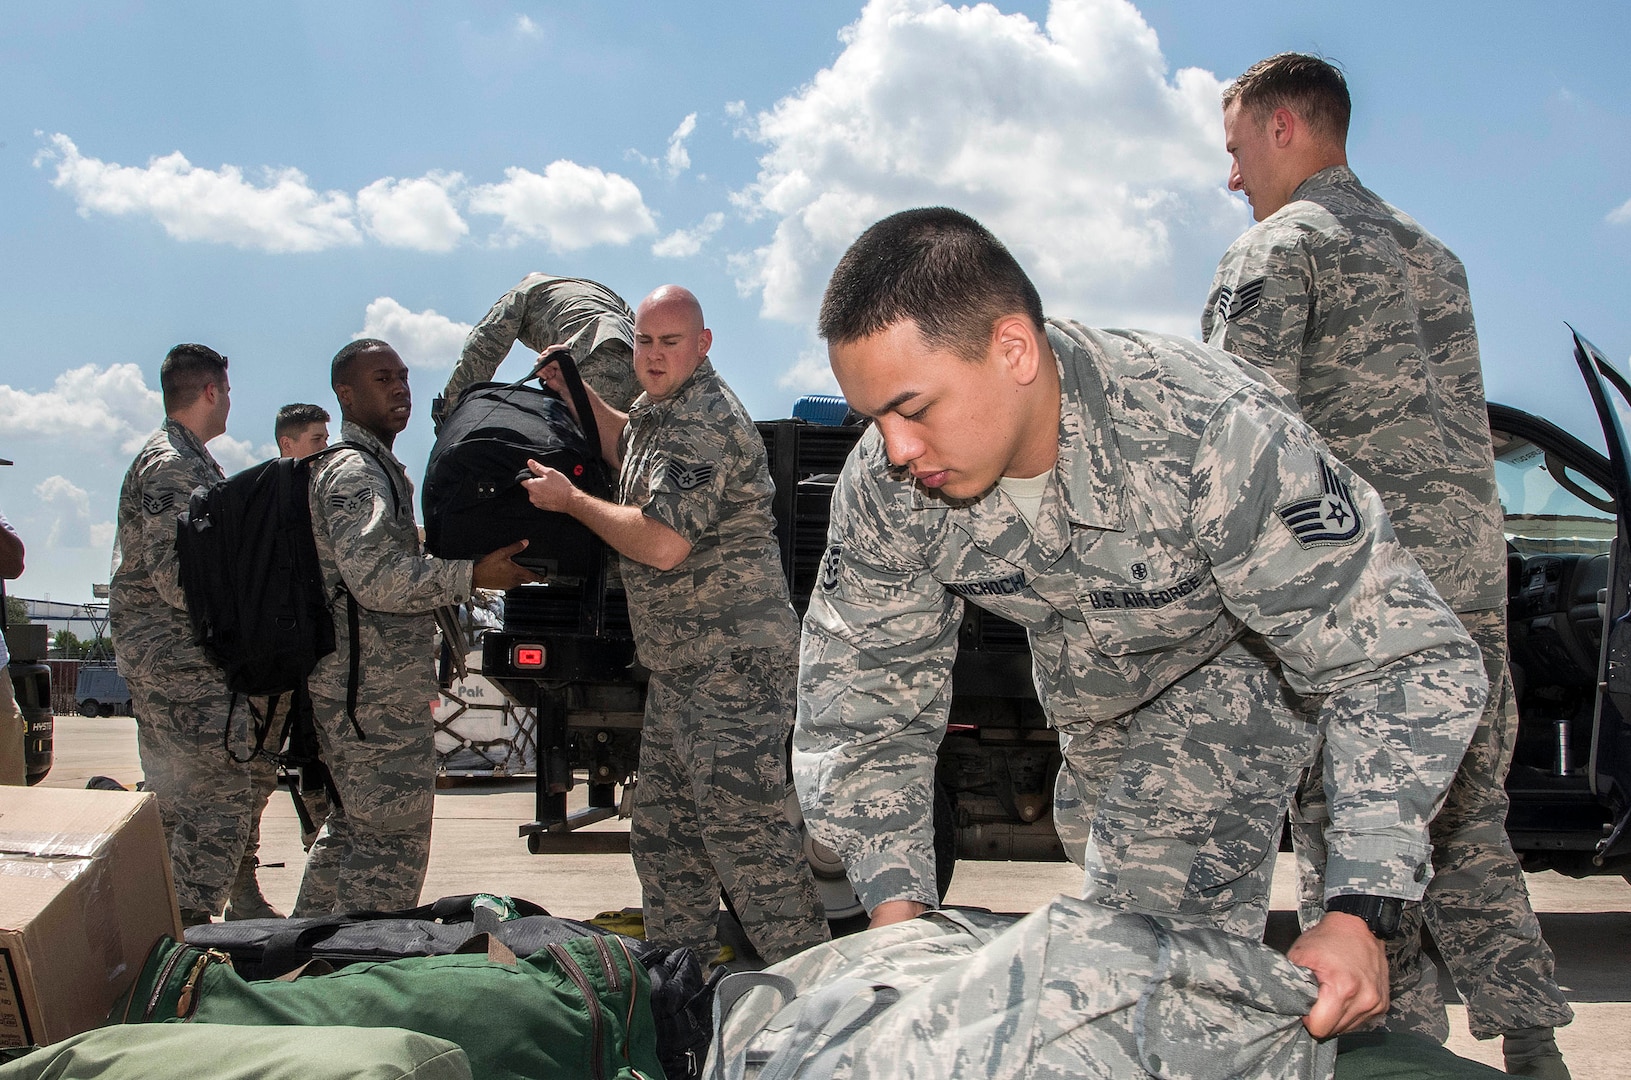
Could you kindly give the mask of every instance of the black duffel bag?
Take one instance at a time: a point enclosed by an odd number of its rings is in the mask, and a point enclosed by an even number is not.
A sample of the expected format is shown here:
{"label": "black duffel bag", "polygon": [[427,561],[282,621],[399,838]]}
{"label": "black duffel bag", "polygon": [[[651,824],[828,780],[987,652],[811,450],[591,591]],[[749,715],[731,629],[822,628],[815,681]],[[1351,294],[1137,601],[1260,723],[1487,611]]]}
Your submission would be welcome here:
{"label": "black duffel bag", "polygon": [[[550,916],[544,908],[520,898],[506,898],[520,917],[503,919],[495,912],[477,904],[478,893],[444,898],[416,908],[384,912],[359,912],[306,918],[258,919],[202,924],[186,928],[185,939],[188,945],[227,953],[237,974],[247,980],[275,979],[318,959],[337,969],[354,963],[451,954],[480,933],[489,933],[520,957],[578,937],[607,935],[612,932],[589,923]],[[652,1014],[657,1028],[658,1054],[669,1080],[690,1080],[700,1075],[711,1038],[711,1004],[721,968],[711,978],[692,950],[626,937],[622,941],[650,976]]]}
{"label": "black duffel bag", "polygon": [[548,581],[594,582],[601,572],[606,546],[593,532],[570,516],[533,507],[520,483],[530,476],[526,462],[531,458],[564,474],[579,488],[601,499],[612,499],[611,474],[601,454],[599,431],[575,364],[567,352],[551,354],[564,375],[582,426],[558,395],[547,387],[526,386],[533,376],[509,384],[479,383],[467,389],[446,415],[428,460],[421,494],[427,549],[435,557],[473,560],[525,537],[531,542],[514,560]]}
{"label": "black duffel bag", "polygon": [[506,921],[474,904],[478,893],[444,898],[420,907],[395,911],[367,911],[302,918],[249,919],[196,925],[186,930],[186,944],[227,952],[237,973],[249,980],[278,978],[317,958],[336,968],[359,962],[451,954],[477,934],[490,931],[520,957],[550,944],[605,931],[588,924],[550,916],[544,908],[523,899],[509,898],[522,917]]}

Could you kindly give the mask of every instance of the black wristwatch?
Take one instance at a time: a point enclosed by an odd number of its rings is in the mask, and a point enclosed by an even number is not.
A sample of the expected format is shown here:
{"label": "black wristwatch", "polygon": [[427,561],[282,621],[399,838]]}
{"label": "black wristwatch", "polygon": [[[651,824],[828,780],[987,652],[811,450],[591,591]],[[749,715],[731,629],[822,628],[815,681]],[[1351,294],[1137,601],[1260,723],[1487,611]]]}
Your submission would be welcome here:
{"label": "black wristwatch", "polygon": [[1343,913],[1361,918],[1373,935],[1382,940],[1390,940],[1399,933],[1404,902],[1398,898],[1365,894],[1346,894],[1333,897],[1325,903],[1325,911]]}

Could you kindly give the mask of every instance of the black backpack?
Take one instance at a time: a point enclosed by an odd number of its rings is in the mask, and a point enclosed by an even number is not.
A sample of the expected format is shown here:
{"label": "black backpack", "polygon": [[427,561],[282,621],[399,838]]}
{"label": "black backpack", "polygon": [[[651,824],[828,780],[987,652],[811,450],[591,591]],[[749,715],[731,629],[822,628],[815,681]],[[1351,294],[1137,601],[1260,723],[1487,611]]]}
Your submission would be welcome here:
{"label": "black backpack", "polygon": [[[311,472],[318,460],[339,449],[355,449],[380,460],[367,446],[343,441],[302,459],[275,458],[193,491],[187,510],[178,516],[176,545],[180,579],[197,644],[220,669],[232,698],[223,739],[229,750],[232,719],[239,697],[248,698],[255,721],[255,754],[262,753],[281,701],[288,700],[283,731],[273,746],[289,745],[292,765],[315,759],[316,740],[306,683],[317,662],[335,650],[336,640],[311,524],[308,494]],[[358,610],[354,598],[345,593],[351,646],[347,712],[359,737],[365,737],[354,717],[359,673]],[[264,714],[255,707],[256,698],[269,698]]]}
{"label": "black backpack", "polygon": [[448,412],[428,460],[422,491],[426,549],[441,558],[477,558],[525,537],[531,544],[513,560],[549,580],[598,581],[606,546],[592,531],[568,515],[534,508],[520,483],[530,477],[526,463],[529,457],[568,476],[576,486],[602,499],[613,497],[609,473],[600,451],[599,431],[577,370],[568,353],[552,355],[560,365],[583,424],[581,428],[566,405],[551,389],[525,385],[533,376],[509,384],[479,383],[466,390]]}

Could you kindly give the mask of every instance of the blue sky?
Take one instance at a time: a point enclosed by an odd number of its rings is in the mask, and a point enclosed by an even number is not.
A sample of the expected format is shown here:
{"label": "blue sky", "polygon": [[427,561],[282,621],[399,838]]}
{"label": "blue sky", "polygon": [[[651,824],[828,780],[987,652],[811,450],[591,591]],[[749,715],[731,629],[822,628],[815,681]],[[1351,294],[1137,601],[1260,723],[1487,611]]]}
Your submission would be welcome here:
{"label": "blue sky", "polygon": [[274,409],[296,399],[332,405],[326,366],[335,349],[366,331],[396,343],[413,368],[417,412],[397,451],[417,476],[430,445],[428,404],[449,371],[463,332],[514,282],[534,270],[598,278],[633,301],[672,280],[699,293],[715,335],[714,359],[758,418],[786,415],[798,393],[831,388],[811,325],[823,282],[846,243],[875,218],[902,207],[945,202],[987,221],[1032,271],[1051,314],[1193,334],[1217,257],[1250,220],[1244,201],[1228,194],[1216,92],[1255,59],[1285,49],[1321,52],[1345,66],[1356,103],[1349,158],[1362,179],[1449,243],[1469,267],[1490,396],[1588,431],[1589,403],[1568,358],[1567,320],[1619,361],[1631,354],[1631,90],[1623,75],[1631,12],[1624,3],[1363,3],[1061,0],[960,8],[918,0],[683,5],[605,1],[594,3],[57,3],[0,7],[0,458],[0,508],[29,543],[29,568],[10,593],[78,602],[105,579],[119,482],[137,445],[158,422],[157,364],[172,343],[202,340],[232,357],[233,416],[212,449],[230,470],[269,454]]}

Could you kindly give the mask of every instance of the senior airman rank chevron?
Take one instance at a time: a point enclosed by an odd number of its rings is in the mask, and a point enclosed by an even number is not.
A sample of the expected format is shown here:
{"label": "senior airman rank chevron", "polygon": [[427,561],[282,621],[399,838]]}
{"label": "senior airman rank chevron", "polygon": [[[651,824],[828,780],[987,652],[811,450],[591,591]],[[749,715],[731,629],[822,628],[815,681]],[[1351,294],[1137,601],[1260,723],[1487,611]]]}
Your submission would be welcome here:
{"label": "senior airman rank chevron", "polygon": [[670,460],[667,464],[665,472],[669,481],[680,490],[689,491],[706,483],[714,476],[715,466],[711,463],[685,467],[674,461]]}
{"label": "senior airman rank chevron", "polygon": [[1363,524],[1349,487],[1340,479],[1325,459],[1319,461],[1322,490],[1320,495],[1291,502],[1277,509],[1278,514],[1302,547],[1339,546],[1353,542],[1362,532]]}
{"label": "senior airman rank chevron", "polygon": [[329,506],[347,512],[355,513],[371,503],[375,497],[374,488],[366,486],[356,491],[348,493],[335,492],[329,496]]}
{"label": "senior airman rank chevron", "polygon": [[1247,313],[1258,305],[1261,299],[1266,281],[1266,277],[1259,277],[1242,284],[1234,290],[1227,286],[1220,287],[1215,307],[1215,317],[1220,321],[1226,323]]}

